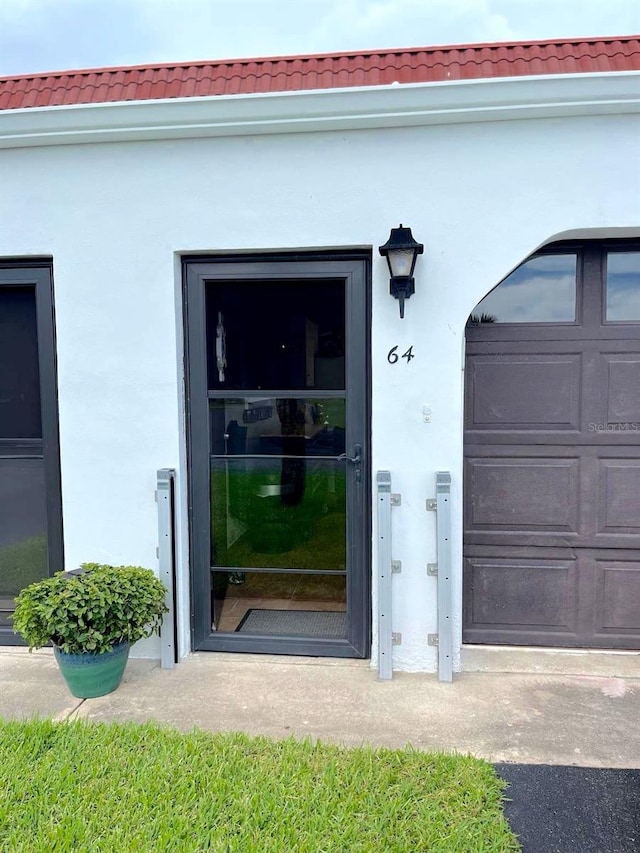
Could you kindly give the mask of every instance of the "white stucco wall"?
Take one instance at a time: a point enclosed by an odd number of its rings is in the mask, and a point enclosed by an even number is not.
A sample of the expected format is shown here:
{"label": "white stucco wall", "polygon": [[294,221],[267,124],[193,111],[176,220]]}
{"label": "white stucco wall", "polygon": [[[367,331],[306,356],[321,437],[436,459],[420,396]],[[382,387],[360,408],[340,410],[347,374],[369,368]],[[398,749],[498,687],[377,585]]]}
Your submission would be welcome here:
{"label": "white stucco wall", "polygon": [[[389,469],[403,505],[393,511],[393,558],[402,560],[402,573],[394,577],[394,631],[402,632],[402,644],[394,649],[394,667],[405,670],[435,670],[435,650],[427,646],[427,633],[436,631],[435,580],[426,576],[426,563],[435,560],[434,516],[425,512],[425,498],[434,496],[436,470],[451,470],[453,486],[456,645],[461,631],[461,538],[462,409],[464,326],[469,312],[484,294],[539,245],[564,232],[632,228],[640,225],[640,121],[631,114],[343,131],[17,148],[0,152],[0,256],[53,255],[54,266],[65,555],[69,565],[88,560],[156,566],[155,471],[162,466],[180,470],[182,530],[186,524],[179,275],[177,253],[315,247],[373,246],[373,321],[371,355],[373,380],[372,469]],[[401,221],[426,248],[416,267],[416,293],[407,304],[405,320],[399,319],[397,302],[389,297],[386,264],[376,250]],[[181,543],[181,639],[183,652],[188,650],[189,620],[186,542]],[[412,345],[415,359],[390,366],[385,354],[397,344],[401,353]],[[432,423],[423,423],[423,405],[432,407]],[[150,641],[141,652],[154,654],[158,647]],[[396,168],[406,169],[408,177],[394,175]]]}

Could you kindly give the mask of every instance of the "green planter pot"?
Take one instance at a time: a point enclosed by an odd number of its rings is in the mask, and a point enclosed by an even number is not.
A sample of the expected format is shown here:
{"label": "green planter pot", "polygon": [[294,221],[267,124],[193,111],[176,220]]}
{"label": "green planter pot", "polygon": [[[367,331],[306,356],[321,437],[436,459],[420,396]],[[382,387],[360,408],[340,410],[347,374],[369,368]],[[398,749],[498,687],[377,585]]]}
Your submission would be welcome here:
{"label": "green planter pot", "polygon": [[62,651],[54,644],[54,654],[62,674],[72,695],[78,698],[93,698],[107,694],[115,690],[119,686],[125,669],[129,654],[130,645],[127,641],[113,647],[111,651],[99,654],[86,653],[78,654],[70,654]]}

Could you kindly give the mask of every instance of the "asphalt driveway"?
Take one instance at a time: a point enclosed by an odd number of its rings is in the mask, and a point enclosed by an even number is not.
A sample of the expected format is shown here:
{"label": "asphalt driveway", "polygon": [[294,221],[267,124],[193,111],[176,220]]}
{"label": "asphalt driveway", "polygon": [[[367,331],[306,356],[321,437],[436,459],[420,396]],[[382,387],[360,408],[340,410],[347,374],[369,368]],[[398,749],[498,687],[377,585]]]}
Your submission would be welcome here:
{"label": "asphalt driveway", "polygon": [[608,769],[583,767],[501,763],[495,765],[498,774],[509,783],[505,813],[513,830],[519,837],[524,853],[640,853],[640,770]]}

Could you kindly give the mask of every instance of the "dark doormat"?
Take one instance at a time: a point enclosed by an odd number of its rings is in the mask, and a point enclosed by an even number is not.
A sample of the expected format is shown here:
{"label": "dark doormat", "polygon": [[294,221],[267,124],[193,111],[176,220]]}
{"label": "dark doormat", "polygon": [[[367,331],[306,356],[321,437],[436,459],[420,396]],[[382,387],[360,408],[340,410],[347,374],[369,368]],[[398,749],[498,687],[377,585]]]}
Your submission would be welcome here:
{"label": "dark doormat", "polygon": [[502,763],[495,765],[498,775],[510,784],[505,793],[505,814],[514,832],[518,835],[524,853],[640,853],[640,770],[599,769],[564,766],[532,765]]}
{"label": "dark doormat", "polygon": [[342,638],[346,637],[346,611],[319,611],[299,610],[295,611],[263,609],[252,608],[248,610],[235,631],[259,635],[307,636],[321,637]]}

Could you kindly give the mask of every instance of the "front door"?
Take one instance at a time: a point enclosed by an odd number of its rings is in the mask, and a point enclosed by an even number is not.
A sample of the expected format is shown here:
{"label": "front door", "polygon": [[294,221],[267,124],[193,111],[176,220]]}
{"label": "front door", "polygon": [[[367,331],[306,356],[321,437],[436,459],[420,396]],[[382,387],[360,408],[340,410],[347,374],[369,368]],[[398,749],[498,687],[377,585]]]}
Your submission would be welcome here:
{"label": "front door", "polygon": [[368,374],[366,356],[368,258],[362,254],[301,256],[290,260],[233,258],[185,261],[185,292],[188,370],[192,577],[195,649],[359,657],[369,654],[370,585],[369,580]]}
{"label": "front door", "polygon": [[32,262],[27,265],[0,262],[0,644],[17,643],[11,621],[15,595],[25,586],[62,568],[62,529],[58,442],[55,359],[51,264]]}
{"label": "front door", "polygon": [[486,297],[473,312],[467,331],[465,468],[465,612],[463,638],[466,642],[627,649],[640,649],[640,245],[614,242],[579,246],[557,245],[525,262]]}

